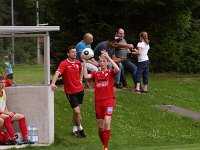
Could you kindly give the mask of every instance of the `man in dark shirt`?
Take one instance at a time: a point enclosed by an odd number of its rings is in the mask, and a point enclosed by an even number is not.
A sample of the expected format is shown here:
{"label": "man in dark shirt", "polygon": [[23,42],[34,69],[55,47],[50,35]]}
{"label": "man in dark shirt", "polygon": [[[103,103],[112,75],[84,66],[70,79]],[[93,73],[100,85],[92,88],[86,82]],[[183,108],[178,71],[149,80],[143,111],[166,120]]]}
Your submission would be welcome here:
{"label": "man in dark shirt", "polygon": [[[95,47],[94,52],[94,59],[97,61],[99,61],[99,56],[101,55],[101,51],[104,50],[108,53],[108,54],[118,66],[120,69],[120,70],[117,74],[115,78],[115,84],[114,82],[115,87],[117,87],[118,89],[120,82],[120,78],[123,73],[124,75],[124,69],[122,64],[120,63],[125,60],[123,59],[125,58],[117,58],[115,55],[115,48],[116,48],[118,44],[119,38],[118,38],[114,36],[114,37],[109,38],[107,41],[104,41],[100,43]],[[112,67],[111,65],[108,67]]]}

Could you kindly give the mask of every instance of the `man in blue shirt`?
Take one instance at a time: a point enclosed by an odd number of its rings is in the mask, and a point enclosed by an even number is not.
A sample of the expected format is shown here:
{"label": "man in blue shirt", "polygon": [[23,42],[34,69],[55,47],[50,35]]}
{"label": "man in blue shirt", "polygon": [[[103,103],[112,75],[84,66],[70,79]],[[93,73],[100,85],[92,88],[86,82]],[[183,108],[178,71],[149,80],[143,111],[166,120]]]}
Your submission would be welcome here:
{"label": "man in blue shirt", "polygon": [[[91,44],[93,43],[93,35],[89,33],[86,33],[84,36],[83,40],[79,42],[76,46],[77,54],[77,58],[75,59],[81,60],[79,61],[83,62],[82,59],[83,59],[82,56],[82,51],[86,48],[91,48]],[[87,61],[86,66],[89,72],[90,71],[98,71],[98,64],[93,57],[92,59],[88,60]]]}

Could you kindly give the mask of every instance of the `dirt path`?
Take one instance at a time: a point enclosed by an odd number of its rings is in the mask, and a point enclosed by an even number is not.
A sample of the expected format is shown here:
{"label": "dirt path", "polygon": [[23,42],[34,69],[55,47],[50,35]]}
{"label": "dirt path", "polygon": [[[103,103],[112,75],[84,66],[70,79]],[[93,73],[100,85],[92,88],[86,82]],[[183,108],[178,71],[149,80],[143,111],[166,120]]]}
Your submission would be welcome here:
{"label": "dirt path", "polygon": [[200,121],[200,113],[198,112],[192,111],[185,109],[177,107],[173,105],[155,105],[155,107],[162,110],[166,110],[170,112],[172,112],[178,115],[189,117],[195,120]]}

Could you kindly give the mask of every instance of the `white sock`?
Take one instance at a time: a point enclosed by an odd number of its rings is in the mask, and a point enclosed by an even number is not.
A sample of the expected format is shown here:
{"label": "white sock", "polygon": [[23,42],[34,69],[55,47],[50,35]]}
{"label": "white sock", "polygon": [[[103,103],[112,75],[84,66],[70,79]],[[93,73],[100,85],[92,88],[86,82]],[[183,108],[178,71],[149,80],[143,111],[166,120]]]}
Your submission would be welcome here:
{"label": "white sock", "polygon": [[73,126],[73,132],[78,131],[77,126]]}
{"label": "white sock", "polygon": [[79,131],[83,130],[83,128],[81,124],[78,126],[77,127]]}

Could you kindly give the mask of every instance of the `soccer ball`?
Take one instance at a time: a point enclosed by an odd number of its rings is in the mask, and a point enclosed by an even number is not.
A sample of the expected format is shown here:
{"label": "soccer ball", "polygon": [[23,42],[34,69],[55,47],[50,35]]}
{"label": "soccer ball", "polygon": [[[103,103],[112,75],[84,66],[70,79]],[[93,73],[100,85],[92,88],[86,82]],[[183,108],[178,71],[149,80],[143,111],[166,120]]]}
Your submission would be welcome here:
{"label": "soccer ball", "polygon": [[89,60],[93,58],[94,57],[94,53],[92,49],[90,48],[85,48],[82,52],[82,58],[86,60]]}

